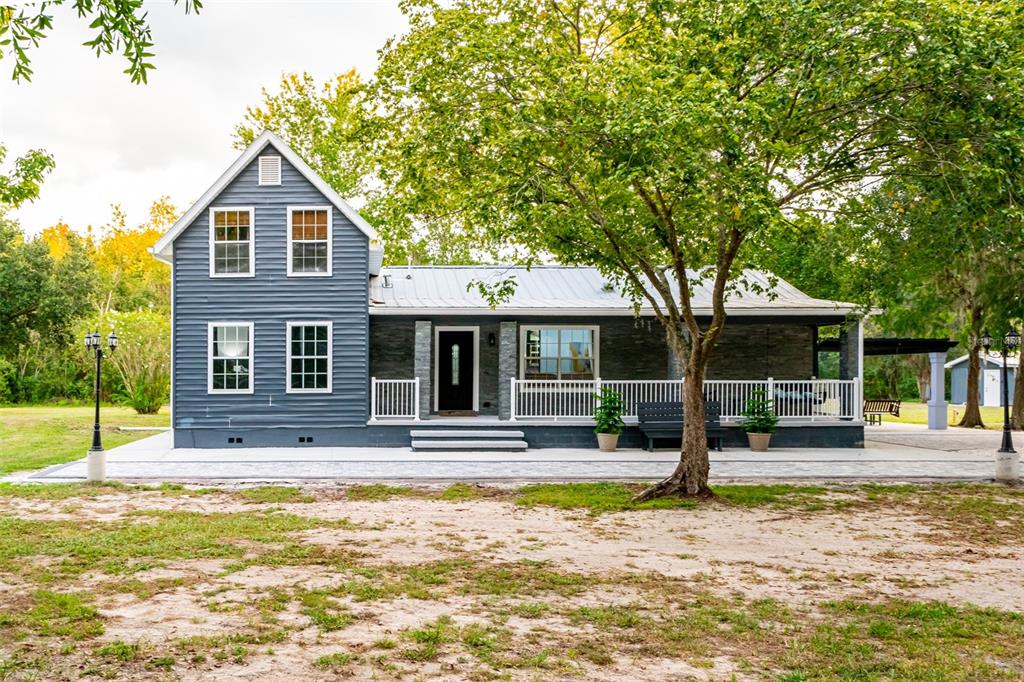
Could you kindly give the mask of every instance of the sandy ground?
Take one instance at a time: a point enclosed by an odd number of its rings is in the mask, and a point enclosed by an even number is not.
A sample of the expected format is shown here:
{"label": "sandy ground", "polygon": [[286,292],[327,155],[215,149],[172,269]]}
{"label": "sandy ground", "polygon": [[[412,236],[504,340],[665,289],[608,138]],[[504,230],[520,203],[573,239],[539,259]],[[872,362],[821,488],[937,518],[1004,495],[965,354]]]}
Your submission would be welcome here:
{"label": "sandy ground", "polygon": [[[353,616],[349,626],[325,633],[312,624],[297,601],[290,601],[272,616],[273,626],[289,630],[285,640],[251,647],[243,661],[223,660],[174,668],[169,674],[135,668],[125,676],[200,680],[377,679],[475,679],[464,653],[443,653],[434,660],[374,663],[374,642],[389,638],[403,646],[403,632],[448,615],[457,628],[476,623],[486,627],[501,610],[503,627],[517,639],[563,643],[578,638],[583,627],[558,614],[582,605],[622,605],[642,609],[650,593],[631,585],[630,577],[662,579],[726,597],[769,598],[797,607],[840,598],[935,600],[1024,611],[1024,546],[971,543],[970,538],[939,539],[930,520],[900,511],[814,512],[711,506],[694,509],[638,511],[599,515],[540,507],[526,508],[498,498],[458,502],[400,498],[377,502],[321,498],[312,503],[253,505],[226,495],[183,497],[121,492],[95,498],[49,501],[0,498],[1,514],[26,519],[114,522],[137,510],[243,512],[269,508],[325,520],[349,519],[354,528],[316,528],[298,534],[304,544],[351,552],[364,572],[379,567],[413,567],[447,559],[470,558],[481,566],[541,561],[545,570],[602,578],[577,594],[519,598],[449,592],[430,600],[402,596],[364,601],[341,596],[335,600]],[[96,570],[81,577],[77,587],[93,592],[106,629],[98,641],[140,642],[153,651],[186,637],[228,635],[259,620],[252,604],[276,591],[329,589],[354,576],[325,565],[255,565],[228,571],[232,562],[206,559],[164,561],[131,577],[156,588],[144,595],[109,590],[112,577]],[[593,679],[597,680],[744,679],[757,675],[737,668],[727,657],[704,656],[698,664],[677,658],[622,656],[613,651],[603,666],[580,660],[574,670],[511,669],[510,679]],[[544,600],[556,614],[529,618],[507,615],[509,604]],[[313,666],[318,657],[340,651],[351,652],[357,660],[336,671]],[[0,603],[25,588],[18,577],[0,574]]]}

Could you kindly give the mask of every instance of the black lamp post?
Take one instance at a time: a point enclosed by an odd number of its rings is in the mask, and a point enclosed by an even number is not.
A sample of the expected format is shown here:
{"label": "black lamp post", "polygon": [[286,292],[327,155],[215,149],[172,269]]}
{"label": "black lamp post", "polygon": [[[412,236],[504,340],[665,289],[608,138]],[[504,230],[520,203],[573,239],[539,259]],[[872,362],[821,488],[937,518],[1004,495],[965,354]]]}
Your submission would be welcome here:
{"label": "black lamp post", "polygon": [[[998,453],[1015,453],[1012,442],[1010,419],[1008,365],[1008,353],[1021,345],[1021,335],[1015,330],[1011,329],[1004,335],[1001,346],[1002,368],[1001,378],[1002,386],[1002,397],[1004,422],[1001,446]],[[985,332],[980,339],[987,355],[992,343],[992,336]]]}
{"label": "black lamp post", "polygon": [[[96,362],[94,391],[95,403],[95,414],[92,445],[87,455],[87,478],[91,481],[101,481],[105,479],[105,454],[101,442],[100,415],[101,364],[104,351],[101,342],[100,334],[96,331],[85,335],[85,342],[86,348],[94,353]],[[112,331],[107,338],[107,343],[110,353],[114,351],[119,343],[116,334]]]}

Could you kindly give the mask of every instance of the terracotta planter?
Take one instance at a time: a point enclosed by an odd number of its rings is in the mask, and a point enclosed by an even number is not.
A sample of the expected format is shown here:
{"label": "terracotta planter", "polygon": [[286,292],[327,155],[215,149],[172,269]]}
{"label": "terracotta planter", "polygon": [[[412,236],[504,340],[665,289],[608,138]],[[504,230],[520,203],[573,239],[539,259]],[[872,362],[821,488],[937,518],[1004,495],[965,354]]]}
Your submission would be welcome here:
{"label": "terracotta planter", "polygon": [[764,452],[768,451],[769,442],[772,434],[768,433],[758,433],[748,432],[747,434],[750,447],[751,450],[755,452]]}
{"label": "terracotta planter", "polygon": [[605,452],[612,452],[616,451],[619,434],[607,433],[598,433],[597,436],[599,450]]}

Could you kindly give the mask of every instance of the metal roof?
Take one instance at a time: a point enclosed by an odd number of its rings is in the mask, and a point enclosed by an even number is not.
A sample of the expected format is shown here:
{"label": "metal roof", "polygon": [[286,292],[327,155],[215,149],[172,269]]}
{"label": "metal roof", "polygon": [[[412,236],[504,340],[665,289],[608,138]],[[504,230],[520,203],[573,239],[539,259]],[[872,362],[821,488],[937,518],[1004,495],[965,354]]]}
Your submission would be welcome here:
{"label": "metal roof", "polygon": [[[488,266],[440,266],[384,267],[372,290],[371,314],[490,314],[629,315],[635,314],[631,301],[616,291],[596,268],[545,265],[532,267],[492,265]],[[754,290],[740,288],[727,296],[726,309],[731,314],[757,315],[844,315],[858,310],[858,305],[812,298],[779,278],[773,288],[768,272],[746,271],[740,280],[753,286]],[[517,284],[510,298],[492,310],[473,284],[478,281],[493,284],[512,277]],[[711,281],[694,288],[693,310],[699,315],[711,315]],[[643,306],[640,313],[653,314],[649,306]]]}

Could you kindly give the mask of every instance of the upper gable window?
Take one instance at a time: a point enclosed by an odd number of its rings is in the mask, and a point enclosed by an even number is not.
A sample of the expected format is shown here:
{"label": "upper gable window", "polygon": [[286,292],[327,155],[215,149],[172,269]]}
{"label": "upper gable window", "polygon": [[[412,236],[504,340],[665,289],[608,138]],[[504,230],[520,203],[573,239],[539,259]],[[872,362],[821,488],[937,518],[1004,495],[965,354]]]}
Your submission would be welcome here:
{"label": "upper gable window", "polygon": [[331,207],[313,206],[311,207],[288,207],[287,275],[292,276],[330,276],[332,269],[331,256],[332,234]]}
{"label": "upper gable window", "polygon": [[243,208],[210,208],[210,277],[242,277],[254,275],[254,209],[250,207]]}
{"label": "upper gable window", "polygon": [[260,186],[277,185],[281,184],[281,156],[261,156],[258,163],[259,175],[258,183]]}

